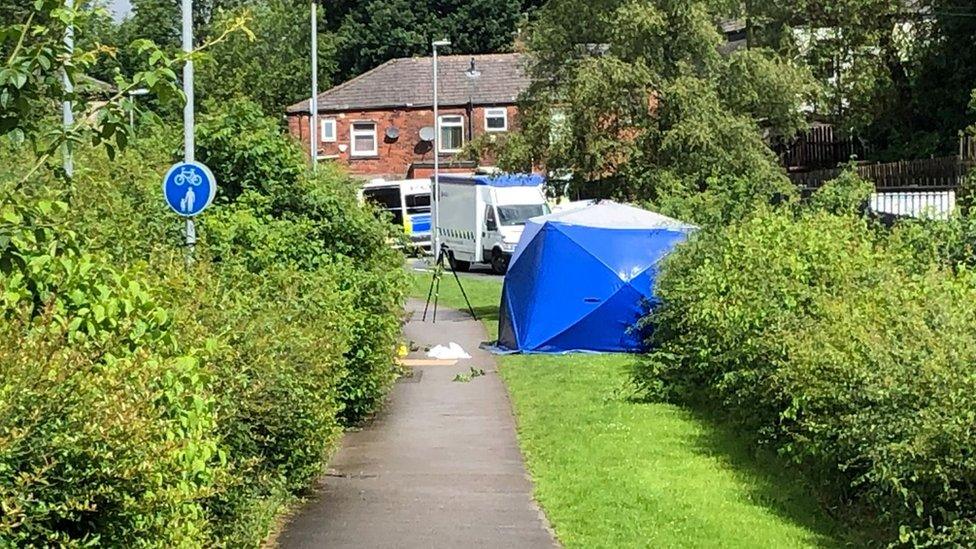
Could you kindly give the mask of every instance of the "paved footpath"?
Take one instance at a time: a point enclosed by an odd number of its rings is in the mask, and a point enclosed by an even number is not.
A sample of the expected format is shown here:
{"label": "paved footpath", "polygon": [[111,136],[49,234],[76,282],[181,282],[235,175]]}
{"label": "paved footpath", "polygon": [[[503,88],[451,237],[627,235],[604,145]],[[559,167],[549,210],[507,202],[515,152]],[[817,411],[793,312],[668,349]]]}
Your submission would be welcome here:
{"label": "paved footpath", "polygon": [[[404,329],[405,337],[424,347],[456,341],[474,358],[460,361],[456,366],[415,366],[413,377],[398,382],[382,412],[362,431],[347,433],[313,499],[300,510],[278,539],[282,548],[550,548],[556,546],[544,517],[531,497],[531,487],[517,443],[511,406],[493,357],[477,347],[487,336],[481,323],[457,311],[440,308],[436,324],[420,322],[424,303],[413,300],[407,305],[413,316]],[[453,381],[455,376],[473,366],[487,373],[466,383]]]}

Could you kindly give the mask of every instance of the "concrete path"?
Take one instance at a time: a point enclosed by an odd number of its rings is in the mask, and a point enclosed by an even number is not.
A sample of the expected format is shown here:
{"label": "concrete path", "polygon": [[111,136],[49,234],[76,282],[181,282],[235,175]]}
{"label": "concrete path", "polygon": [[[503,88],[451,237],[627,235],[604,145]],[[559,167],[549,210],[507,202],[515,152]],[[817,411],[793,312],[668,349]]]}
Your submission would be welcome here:
{"label": "concrete path", "polygon": [[[348,433],[314,497],[287,526],[278,541],[283,548],[551,548],[556,546],[546,521],[531,496],[531,487],[517,443],[510,403],[492,356],[477,347],[487,336],[481,324],[455,310],[439,309],[437,324],[420,322],[424,302],[410,301],[407,310],[415,313],[404,329],[406,338],[424,347],[456,341],[474,358],[460,361],[456,366],[424,366],[414,368],[414,376],[398,382],[381,414],[362,431]],[[454,376],[473,367],[483,369],[487,375],[466,382],[453,382]]]}

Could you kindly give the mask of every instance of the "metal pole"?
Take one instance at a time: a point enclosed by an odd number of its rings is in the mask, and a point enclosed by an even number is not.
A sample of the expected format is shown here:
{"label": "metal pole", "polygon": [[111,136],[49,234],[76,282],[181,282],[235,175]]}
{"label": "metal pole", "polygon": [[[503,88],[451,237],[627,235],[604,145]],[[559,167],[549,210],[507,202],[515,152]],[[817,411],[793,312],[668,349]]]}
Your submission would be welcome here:
{"label": "metal pole", "polygon": [[[71,179],[73,175],[73,158],[72,149],[70,141],[65,141],[62,152],[63,160],[63,168],[67,178]],[[62,106],[62,111],[63,125],[66,132],[71,129],[74,123],[72,104],[71,100],[64,100]],[[73,20],[65,29],[64,43],[68,57],[73,56],[74,50],[74,25]],[[63,70],[62,74],[65,93],[70,96],[73,92],[73,85],[68,74],[67,70]],[[74,8],[74,0],[65,0],[65,8],[72,12]]]}
{"label": "metal pole", "polygon": [[[187,59],[183,69],[183,86],[186,99],[184,110],[184,162],[193,162],[195,158],[194,123],[194,72],[192,60]],[[193,49],[192,18],[192,0],[182,0],[182,48],[185,53],[190,53]],[[193,218],[187,216],[185,227],[185,242],[187,249],[186,261],[188,266],[192,262],[193,248],[196,242],[196,232]]]}
{"label": "metal pole", "polygon": [[438,105],[438,47],[451,45],[449,40],[444,39],[432,42],[433,96],[434,134],[433,145],[434,172],[432,192],[432,250],[435,261],[439,266],[440,262],[441,241],[439,233],[439,154],[440,132]]}
{"label": "metal pole", "polygon": [[[194,73],[192,60],[187,59],[183,69],[183,89],[186,99],[184,110],[184,162],[193,162],[195,157],[194,124]],[[190,53],[193,48],[192,23],[192,0],[182,0],[182,48],[185,53]]]}
{"label": "metal pole", "polygon": [[432,44],[433,88],[433,107],[434,129],[433,151],[434,169],[434,178],[432,192],[432,210],[433,214],[432,219],[432,250],[435,261],[440,259],[439,213],[439,150],[440,132],[438,106],[438,58],[437,43]]}
{"label": "metal pole", "polygon": [[130,131],[133,135],[133,139],[135,137],[134,132],[134,127],[135,119],[134,114],[136,109],[137,103],[136,101],[139,96],[147,95],[149,92],[145,87],[129,91],[130,106],[129,113]]}
{"label": "metal pole", "polygon": [[318,147],[319,147],[318,138],[319,131],[318,124],[318,112],[317,93],[318,95],[317,62],[318,53],[317,42],[317,5],[315,0],[311,1],[311,77],[312,93],[309,105],[310,109],[310,145],[311,159],[313,171],[317,169]]}

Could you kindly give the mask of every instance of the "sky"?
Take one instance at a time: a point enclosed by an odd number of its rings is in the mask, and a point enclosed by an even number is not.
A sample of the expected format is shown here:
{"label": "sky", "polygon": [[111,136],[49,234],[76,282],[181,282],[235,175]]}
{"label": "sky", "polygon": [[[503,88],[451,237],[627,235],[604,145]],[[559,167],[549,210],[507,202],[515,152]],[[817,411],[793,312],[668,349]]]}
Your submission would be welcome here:
{"label": "sky", "polygon": [[114,16],[117,20],[121,19],[130,12],[130,4],[129,0],[110,0],[109,4]]}

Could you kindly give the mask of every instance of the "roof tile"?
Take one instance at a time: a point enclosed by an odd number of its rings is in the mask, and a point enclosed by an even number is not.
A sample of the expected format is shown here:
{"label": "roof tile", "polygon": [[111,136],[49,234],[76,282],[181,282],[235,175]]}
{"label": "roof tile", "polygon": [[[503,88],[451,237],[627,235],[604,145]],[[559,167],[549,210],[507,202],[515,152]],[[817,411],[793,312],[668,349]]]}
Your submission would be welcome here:
{"label": "roof tile", "polygon": [[[318,96],[319,111],[358,110],[432,106],[432,57],[394,59],[344,83],[327,90]],[[439,103],[445,106],[465,106],[470,99],[475,105],[510,104],[516,101],[520,93],[528,87],[529,79],[525,72],[525,55],[517,53],[478,55],[454,55],[438,57]],[[287,108],[288,113],[309,112],[309,101],[305,100]],[[481,76],[473,80],[466,75],[472,57]]]}

